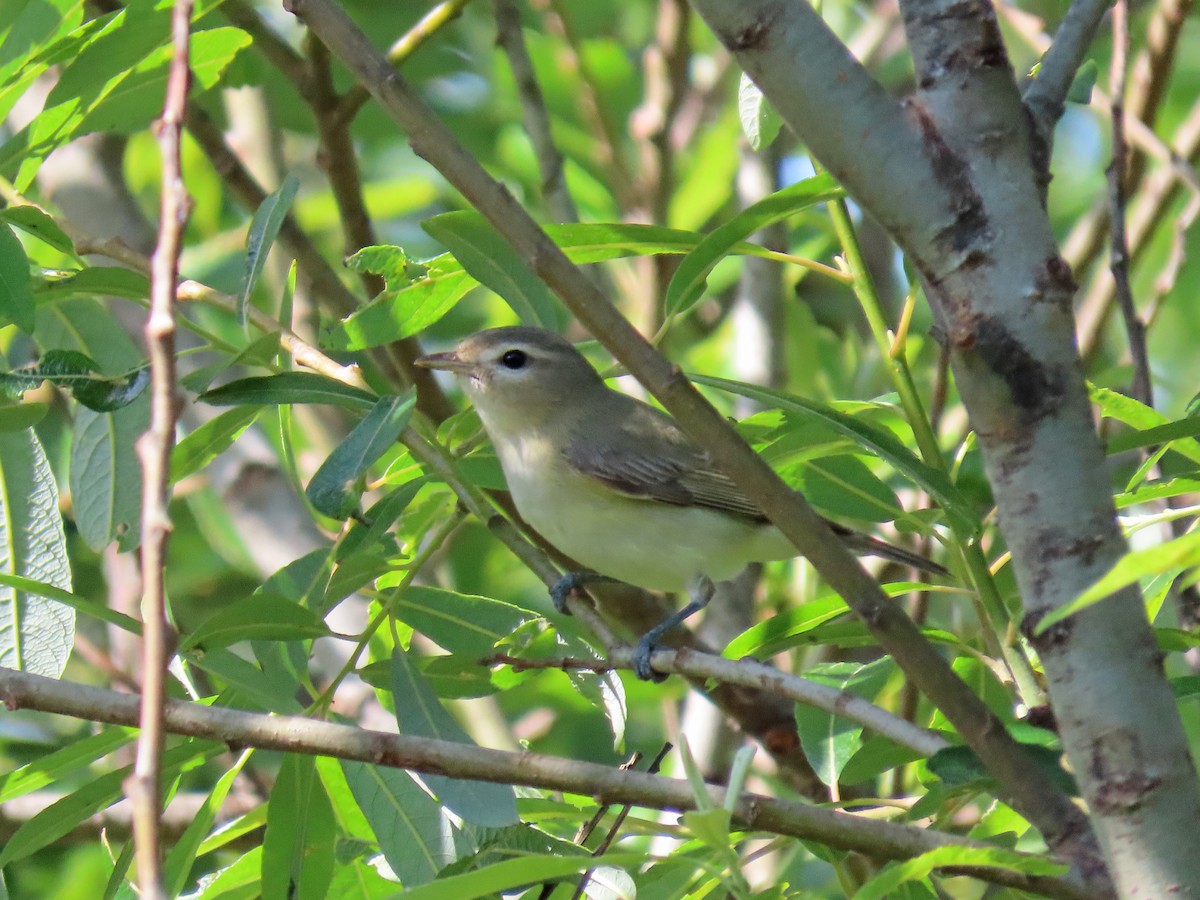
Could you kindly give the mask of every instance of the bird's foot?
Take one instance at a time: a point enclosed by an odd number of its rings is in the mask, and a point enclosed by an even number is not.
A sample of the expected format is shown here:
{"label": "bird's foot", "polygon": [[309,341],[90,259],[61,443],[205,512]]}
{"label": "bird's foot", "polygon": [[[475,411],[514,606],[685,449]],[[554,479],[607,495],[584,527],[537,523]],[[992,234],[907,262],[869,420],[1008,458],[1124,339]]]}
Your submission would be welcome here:
{"label": "bird's foot", "polygon": [[648,632],[638,642],[632,654],[632,663],[635,674],[640,680],[660,683],[666,680],[668,676],[653,669],[651,665],[651,657],[658,648],[657,643],[657,635]]}
{"label": "bird's foot", "polygon": [[616,583],[617,580],[594,572],[571,571],[563,574],[550,588],[550,595],[555,608],[560,614],[571,615],[566,602],[571,595],[587,584],[594,583]]}

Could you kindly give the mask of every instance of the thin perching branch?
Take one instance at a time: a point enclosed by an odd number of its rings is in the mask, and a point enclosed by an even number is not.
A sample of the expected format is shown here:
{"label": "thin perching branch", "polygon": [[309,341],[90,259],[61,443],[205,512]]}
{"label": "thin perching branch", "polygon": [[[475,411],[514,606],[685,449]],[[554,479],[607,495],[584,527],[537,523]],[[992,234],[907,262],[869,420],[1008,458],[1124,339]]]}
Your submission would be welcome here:
{"label": "thin perching branch", "polygon": [[1024,93],[1024,103],[1031,114],[1039,134],[1048,145],[1052,143],[1053,128],[1065,111],[1067,94],[1092,42],[1105,13],[1112,4],[1112,0],[1073,0],[1054,36],[1053,42],[1042,58],[1036,78],[1032,79]]}
{"label": "thin perching branch", "polygon": [[160,838],[161,815],[161,759],[164,743],[165,684],[171,641],[165,601],[166,552],[171,526],[168,510],[170,496],[169,469],[177,416],[175,345],[175,291],[183,231],[192,207],[181,174],[181,138],[190,82],[189,58],[192,0],[176,0],[172,20],[173,51],[162,118],[157,127],[162,161],[162,190],[158,239],[151,266],[151,305],[144,333],[150,361],[151,393],[150,427],[136,444],[143,468],[142,544],[141,559],[143,638],[142,669],[143,682],[139,716],[140,729],[133,773],[125,787],[134,808],[133,829],[140,895],[148,900],[165,899]]}
{"label": "thin perching branch", "polygon": [[[695,792],[687,781],[526,751],[512,752],[435,739],[381,732],[301,717],[255,713],[169,699],[165,708],[165,727],[173,734],[218,741],[233,746],[324,756],[459,778],[517,785],[582,794],[602,804],[629,804],[653,809],[688,810],[697,808]],[[987,843],[916,826],[886,822],[845,812],[743,792],[733,809],[735,820],[752,829],[813,840],[837,849],[856,850],[881,859],[906,859],[943,847],[986,848]],[[110,690],[49,678],[0,667],[0,699],[8,709],[35,709],[108,724],[133,725],[137,718],[137,698]],[[1004,868],[955,868],[955,872],[1053,897],[1087,900],[1095,895],[1065,878],[1031,876]],[[705,791],[714,807],[724,804],[727,787],[706,784]]]}
{"label": "thin perching branch", "polygon": [[1127,166],[1127,144],[1125,139],[1124,102],[1129,41],[1127,0],[1116,0],[1112,15],[1113,47],[1110,81],[1112,132],[1112,159],[1107,171],[1110,207],[1110,268],[1113,276],[1116,299],[1125,324],[1133,370],[1130,392],[1134,398],[1149,406],[1153,404],[1152,389],[1144,325],[1138,314],[1133,298],[1129,275],[1129,251],[1125,225],[1125,181]]}

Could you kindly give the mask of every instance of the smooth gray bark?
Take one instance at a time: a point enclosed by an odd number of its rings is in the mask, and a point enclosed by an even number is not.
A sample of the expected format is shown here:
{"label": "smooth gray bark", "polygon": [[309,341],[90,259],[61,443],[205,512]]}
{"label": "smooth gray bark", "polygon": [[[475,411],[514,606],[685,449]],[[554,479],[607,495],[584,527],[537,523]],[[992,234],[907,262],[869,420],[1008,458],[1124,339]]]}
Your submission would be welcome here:
{"label": "smooth gray bark", "polygon": [[[904,105],[888,96],[852,58],[804,0],[768,0],[730,4],[714,0],[692,2],[789,124],[864,207],[882,222],[918,267],[951,351],[954,373],[984,455],[1029,623],[1071,600],[1107,570],[1126,549],[1115,518],[1102,448],[1095,432],[1073,336],[1071,271],[1059,255],[1042,202],[1035,141],[989,5],[913,1],[901,5],[920,88]],[[1167,896],[1200,884],[1196,823],[1200,818],[1200,785],[1139,593],[1132,588],[1062,623],[1034,642],[1042,658],[1066,748],[1119,891],[1126,896]]]}

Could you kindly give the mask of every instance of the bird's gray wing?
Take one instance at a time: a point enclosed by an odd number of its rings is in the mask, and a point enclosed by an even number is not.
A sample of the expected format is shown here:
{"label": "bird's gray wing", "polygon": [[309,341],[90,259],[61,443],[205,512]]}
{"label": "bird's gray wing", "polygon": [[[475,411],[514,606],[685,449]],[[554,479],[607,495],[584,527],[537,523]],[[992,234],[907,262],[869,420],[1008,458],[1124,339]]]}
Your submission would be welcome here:
{"label": "bird's gray wing", "polygon": [[621,398],[628,401],[613,420],[621,425],[598,434],[595,428],[569,442],[563,453],[567,463],[575,470],[626,496],[683,506],[698,506],[757,521],[766,521],[759,508],[747,499],[728,477],[713,469],[706,453],[689,440],[673,421],[657,410],[630,398]]}

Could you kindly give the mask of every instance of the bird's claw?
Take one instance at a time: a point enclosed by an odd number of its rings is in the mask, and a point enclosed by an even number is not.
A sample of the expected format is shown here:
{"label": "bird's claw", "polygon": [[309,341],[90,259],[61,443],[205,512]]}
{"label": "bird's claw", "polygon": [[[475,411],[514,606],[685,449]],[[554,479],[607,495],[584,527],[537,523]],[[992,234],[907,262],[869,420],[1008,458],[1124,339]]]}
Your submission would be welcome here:
{"label": "bird's claw", "polygon": [[657,643],[652,635],[645,635],[638,642],[632,654],[632,663],[635,674],[640,680],[660,683],[666,680],[668,676],[653,669],[651,663],[651,658],[657,647]]}
{"label": "bird's claw", "polygon": [[566,605],[569,597],[585,585],[591,583],[615,583],[616,579],[593,572],[570,571],[563,574],[550,588],[549,592],[555,609],[560,613],[566,615],[572,615]]}

